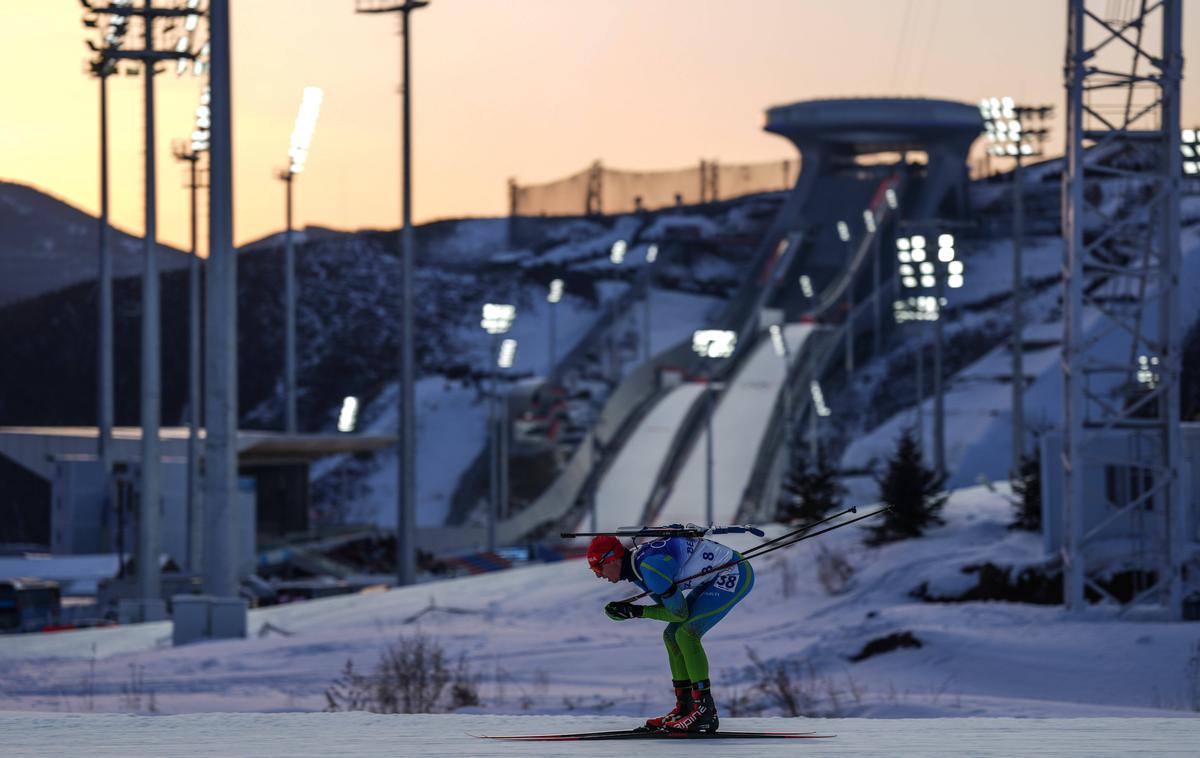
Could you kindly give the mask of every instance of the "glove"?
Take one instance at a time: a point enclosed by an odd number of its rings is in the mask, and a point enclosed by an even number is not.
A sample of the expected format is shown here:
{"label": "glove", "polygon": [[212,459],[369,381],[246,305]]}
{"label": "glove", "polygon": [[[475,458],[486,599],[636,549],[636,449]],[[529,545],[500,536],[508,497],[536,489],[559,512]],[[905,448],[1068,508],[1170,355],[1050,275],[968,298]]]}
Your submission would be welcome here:
{"label": "glove", "polygon": [[622,602],[611,602],[606,605],[604,609],[609,618],[617,621],[643,617],[643,607],[638,605]]}

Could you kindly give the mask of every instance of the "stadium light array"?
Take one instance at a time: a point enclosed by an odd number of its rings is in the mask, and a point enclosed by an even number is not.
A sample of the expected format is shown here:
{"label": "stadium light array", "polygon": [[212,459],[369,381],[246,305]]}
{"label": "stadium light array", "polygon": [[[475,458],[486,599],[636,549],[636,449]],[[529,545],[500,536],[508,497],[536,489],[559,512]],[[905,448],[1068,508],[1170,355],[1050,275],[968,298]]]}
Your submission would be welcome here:
{"label": "stadium light array", "polygon": [[873,234],[876,230],[876,220],[874,212],[867,208],[863,213],[864,224],[867,232]]}
{"label": "stadium light array", "polygon": [[300,108],[295,122],[288,154],[291,160],[288,171],[294,174],[303,172],[311,144],[312,138],[323,97],[323,90],[319,87],[309,86],[304,88]]}
{"label": "stadium light array", "polygon": [[552,304],[555,304],[561,301],[563,294],[564,283],[562,279],[556,279],[550,281],[547,301]]}
{"label": "stadium light array", "polygon": [[195,128],[191,136],[191,148],[193,152],[203,152],[209,150],[211,143],[211,86],[205,86],[201,92],[200,103],[195,112],[196,119]]}
{"label": "stadium light array", "polygon": [[1157,371],[1160,359],[1156,356],[1139,355],[1137,365],[1136,379],[1140,384],[1145,385],[1147,389],[1154,389],[1158,384],[1160,377]]}
{"label": "stadium light array", "polygon": [[844,221],[838,221],[836,226],[839,239],[843,242],[848,242],[850,239],[850,234],[848,224]]}
{"label": "stadium light array", "polygon": [[651,244],[647,247],[646,254],[646,263],[654,263],[658,254],[658,244]]}
{"label": "stadium light array", "polygon": [[808,275],[800,275],[799,282],[803,295],[807,298],[812,298],[815,294],[811,279]]}
{"label": "stadium light array", "polygon": [[610,251],[610,261],[614,264],[621,264],[623,261],[628,248],[628,243],[622,239],[618,239],[613,244]]}
{"label": "stadium light array", "polygon": [[481,326],[490,334],[495,335],[507,333],[515,319],[516,311],[514,305],[506,304],[486,303],[482,309]]}
{"label": "stadium light array", "polygon": [[890,187],[886,190],[885,195],[886,203],[890,209],[895,210],[898,208],[898,198],[894,188]]}
{"label": "stadium light array", "polygon": [[1200,172],[1200,130],[1190,128],[1181,130],[1181,150],[1183,158],[1183,173],[1187,176],[1197,176]]}
{"label": "stadium light array", "polygon": [[693,334],[693,349],[698,355],[708,358],[728,358],[734,353],[737,341],[736,332],[725,330],[696,330]]}
{"label": "stadium light array", "polygon": [[[938,268],[930,258],[926,248],[927,240],[922,234],[906,238],[902,237],[896,240],[897,270],[903,287],[907,289],[932,288],[937,286],[939,278]],[[956,259],[955,239],[952,234],[942,233],[937,236],[937,261],[945,266],[945,285],[953,289],[961,288],[964,284],[964,267],[962,261]]]}
{"label": "stadium light array", "polygon": [[1011,97],[993,97],[980,100],[979,109],[984,120],[988,143],[987,153],[996,156],[1023,157],[1041,155],[1046,131],[1041,125],[1052,112],[1051,106],[1033,107],[1018,106]]}

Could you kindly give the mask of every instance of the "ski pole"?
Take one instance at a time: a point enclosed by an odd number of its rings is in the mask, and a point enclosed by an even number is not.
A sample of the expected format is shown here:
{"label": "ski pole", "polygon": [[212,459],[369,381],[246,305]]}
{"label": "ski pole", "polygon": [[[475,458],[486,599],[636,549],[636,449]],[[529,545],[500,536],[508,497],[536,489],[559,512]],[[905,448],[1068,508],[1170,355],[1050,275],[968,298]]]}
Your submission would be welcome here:
{"label": "ski pole", "polygon": [[[764,550],[759,548],[767,547],[769,542],[747,551],[747,553],[757,550],[753,555],[746,555],[719,566],[711,567],[691,576],[675,580],[673,586],[710,574],[718,572],[747,561],[751,558],[756,558],[765,554],[849,525],[858,521],[878,515],[890,509],[888,506],[809,534],[804,534],[786,542],[780,542],[783,538],[792,536],[825,522],[842,514],[838,514],[823,520],[786,534],[771,541],[779,543]],[[618,602],[630,603],[652,594],[649,590]],[[851,508],[841,513],[856,512],[856,508]]]}

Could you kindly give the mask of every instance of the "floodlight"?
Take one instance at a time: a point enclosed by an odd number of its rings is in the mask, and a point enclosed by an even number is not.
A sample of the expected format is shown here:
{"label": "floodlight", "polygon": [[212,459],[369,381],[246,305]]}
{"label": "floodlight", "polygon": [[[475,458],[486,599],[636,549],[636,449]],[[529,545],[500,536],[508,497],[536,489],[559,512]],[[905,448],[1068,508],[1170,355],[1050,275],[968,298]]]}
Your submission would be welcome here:
{"label": "floodlight", "polygon": [[815,379],[810,382],[810,391],[813,401],[814,409],[819,417],[827,417],[831,415],[831,409],[826,405],[820,385]]}
{"label": "floodlight", "polygon": [[304,88],[300,108],[295,122],[288,154],[291,159],[289,173],[302,173],[305,164],[323,97],[323,92],[320,87],[309,86]]}
{"label": "floodlight", "polygon": [[901,237],[896,240],[896,245],[898,250],[910,250],[910,242],[908,238]]}
{"label": "floodlight", "polygon": [[934,267],[931,261],[925,261],[920,263],[919,270],[922,275],[932,275],[934,272]]}
{"label": "floodlight", "polygon": [[926,257],[926,253],[924,249],[914,249],[911,254],[911,258],[913,262],[919,263],[925,261]]}
{"label": "floodlight", "polygon": [[610,261],[614,264],[621,264],[623,261],[628,248],[628,243],[623,239],[617,239],[612,245],[610,249]]}
{"label": "floodlight", "polygon": [[842,242],[849,242],[850,236],[848,225],[843,221],[837,221],[837,233]]}
{"label": "floodlight", "polygon": [[935,286],[936,282],[935,277],[931,275],[923,275],[920,279],[922,287],[930,288]]}
{"label": "floodlight", "polygon": [[498,367],[506,369],[512,367],[515,357],[517,346],[517,341],[510,338],[502,341],[497,361]]}
{"label": "floodlight", "polygon": [[950,275],[959,275],[963,274],[964,268],[962,261],[950,261],[947,268]]}
{"label": "floodlight", "polygon": [[868,233],[874,233],[876,230],[876,223],[874,213],[869,209],[863,211],[864,223]]}
{"label": "floodlight", "polygon": [[1022,155],[1033,155],[1034,151],[1032,145],[1023,142],[1020,146],[1020,151]]}
{"label": "floodlight", "polygon": [[814,289],[810,277],[806,275],[800,275],[799,282],[802,292],[806,298],[811,298],[814,296]]}
{"label": "floodlight", "polygon": [[564,284],[562,279],[555,279],[550,282],[549,291],[547,298],[548,302],[552,304],[560,302],[563,294],[563,286]]}
{"label": "floodlight", "polygon": [[357,398],[353,396],[348,396],[344,398],[339,415],[337,426],[338,431],[345,433],[353,432],[355,428],[359,403]]}
{"label": "floodlight", "polygon": [[483,306],[482,311],[481,325],[488,333],[493,335],[506,333],[511,326],[516,314],[515,306],[508,304],[487,303]]}
{"label": "floodlight", "polygon": [[926,241],[924,235],[914,235],[911,239],[911,244],[914,249],[924,249],[926,245]]}
{"label": "floodlight", "polygon": [[955,241],[953,235],[948,233],[943,233],[938,235],[938,247],[953,247]]}
{"label": "floodlight", "polygon": [[963,286],[964,280],[963,276],[955,274],[951,274],[947,280],[947,285],[951,288],[960,288]]}
{"label": "floodlight", "polygon": [[769,326],[769,332],[773,347],[778,356],[783,357],[786,355],[786,350],[781,329],[776,323]]}
{"label": "floodlight", "polygon": [[943,247],[938,249],[938,259],[940,262],[947,263],[954,260],[955,252],[954,248],[950,247]]}
{"label": "floodlight", "polygon": [[902,279],[903,285],[907,288],[914,288],[918,286],[917,278],[908,276]]}
{"label": "floodlight", "polygon": [[736,332],[725,330],[698,330],[693,333],[693,350],[702,357],[717,358],[727,358],[732,355],[736,347],[737,337]]}
{"label": "floodlight", "polygon": [[906,263],[899,265],[899,271],[902,276],[911,276],[915,274],[914,270],[912,266]]}
{"label": "floodlight", "polygon": [[1018,146],[1015,144],[1010,144],[1006,146],[1006,151],[1009,156],[1015,156],[1019,154]]}
{"label": "floodlight", "polygon": [[1196,155],[1195,151],[1191,145],[1185,144],[1181,144],[1181,151],[1184,156],[1188,158],[1194,158]]}
{"label": "floodlight", "polygon": [[1193,129],[1183,129],[1181,135],[1183,142],[1188,143],[1193,143],[1197,142],[1197,130]]}
{"label": "floodlight", "polygon": [[886,191],[885,194],[886,203],[890,209],[894,210],[898,208],[898,200],[897,195],[894,189],[889,187]]}
{"label": "floodlight", "polygon": [[906,250],[899,250],[897,256],[898,260],[902,263],[908,263],[912,261],[912,256],[910,252]]}
{"label": "floodlight", "polygon": [[652,263],[656,260],[658,252],[658,248],[657,244],[651,244],[647,247],[646,256],[646,263]]}
{"label": "floodlight", "polygon": [[1184,170],[1186,174],[1190,175],[1194,175],[1200,172],[1200,165],[1193,163],[1189,162],[1184,164]]}

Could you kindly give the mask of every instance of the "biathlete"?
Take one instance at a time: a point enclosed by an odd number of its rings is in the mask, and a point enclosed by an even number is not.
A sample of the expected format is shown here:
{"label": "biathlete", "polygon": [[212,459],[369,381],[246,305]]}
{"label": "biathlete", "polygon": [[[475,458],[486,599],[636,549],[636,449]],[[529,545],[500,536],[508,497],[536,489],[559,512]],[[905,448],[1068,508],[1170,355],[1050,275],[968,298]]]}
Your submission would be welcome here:
{"label": "biathlete", "polygon": [[739,560],[741,555],[728,547],[707,539],[683,537],[671,537],[641,544],[630,550],[615,536],[597,536],[590,543],[587,560],[594,573],[610,582],[629,581],[651,593],[655,605],[639,605],[623,602],[610,602],[605,607],[606,614],[615,621],[644,618],[668,622],[663,634],[676,698],[675,707],[665,716],[648,719],[645,724],[648,729],[693,732],[716,732],[719,725],[717,710],[710,688],[708,661],[700,639],[752,590],[755,575],[749,563],[744,561],[716,572],[682,582],[676,581]]}

